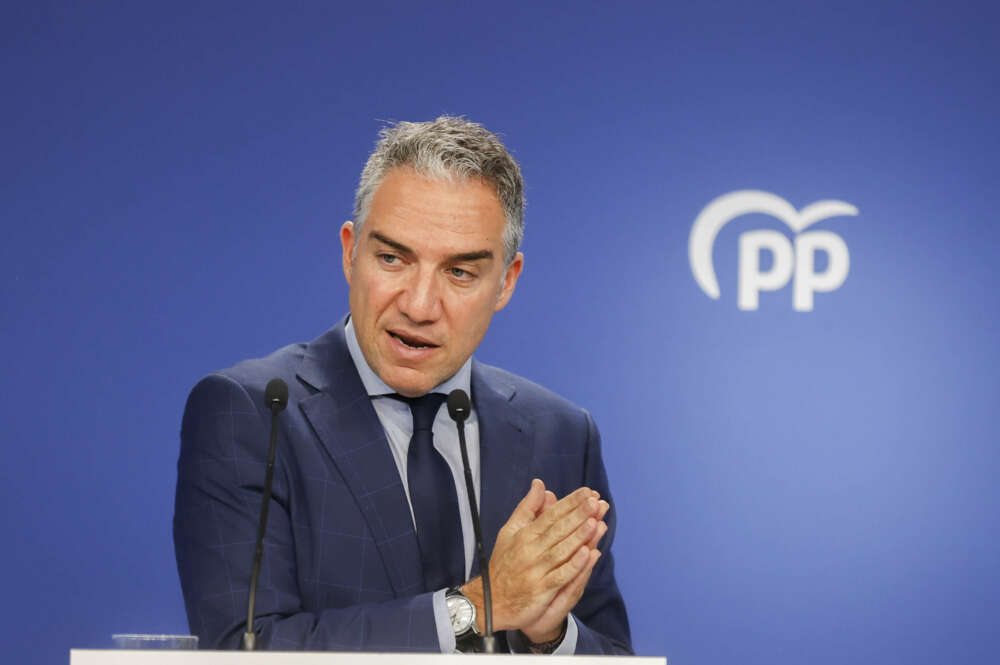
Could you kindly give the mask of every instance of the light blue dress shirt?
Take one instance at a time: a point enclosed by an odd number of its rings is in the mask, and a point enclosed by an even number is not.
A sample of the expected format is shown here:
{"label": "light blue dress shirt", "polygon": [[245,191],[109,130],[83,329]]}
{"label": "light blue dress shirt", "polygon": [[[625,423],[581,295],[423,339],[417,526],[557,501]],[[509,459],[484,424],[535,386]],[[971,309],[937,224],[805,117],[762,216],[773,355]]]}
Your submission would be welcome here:
{"label": "light blue dress shirt", "polygon": [[[407,454],[412,431],[412,415],[408,404],[390,396],[396,393],[369,366],[360,348],[353,326],[350,319],[344,329],[349,352],[384,430],[406,494],[413,519],[413,510],[407,483]],[[441,408],[435,418],[432,428],[434,447],[445,459],[451,471],[456,487],[465,558],[465,575],[468,580],[475,554],[475,539],[457,429],[446,408]],[[442,653],[456,653],[456,642],[445,600],[446,588],[434,592],[433,603],[437,630]],[[478,418],[473,407],[465,426],[467,450],[476,496],[476,504],[480,506],[480,459]],[[471,397],[471,356],[453,376],[430,391],[447,395],[453,390],[462,389]],[[570,619],[567,624],[566,636],[554,653],[560,655],[574,654],[578,631],[575,620]],[[508,641],[514,650],[522,651],[526,650],[516,631],[508,631]]]}

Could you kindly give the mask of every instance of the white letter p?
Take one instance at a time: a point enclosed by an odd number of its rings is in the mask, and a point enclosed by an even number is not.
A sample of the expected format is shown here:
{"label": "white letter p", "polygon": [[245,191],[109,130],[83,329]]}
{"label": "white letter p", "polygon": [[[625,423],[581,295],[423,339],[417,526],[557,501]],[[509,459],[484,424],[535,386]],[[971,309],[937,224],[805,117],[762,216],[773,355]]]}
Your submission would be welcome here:
{"label": "white letter p", "polygon": [[[742,310],[758,310],[759,292],[763,290],[770,291],[782,288],[791,279],[793,264],[793,252],[792,245],[782,233],[771,230],[759,230],[742,233],[739,238],[739,280],[738,307]],[[760,272],[760,249],[767,249],[772,252],[774,260],[771,269],[766,272]]]}
{"label": "white letter p", "polygon": [[[795,277],[793,291],[793,306],[796,311],[811,311],[813,307],[813,293],[818,292],[830,292],[841,286],[847,277],[850,262],[848,248],[841,237],[829,231],[812,231],[798,235],[795,239]],[[817,274],[814,269],[815,265],[814,256],[816,250],[822,250],[828,254],[828,266],[824,272]]]}

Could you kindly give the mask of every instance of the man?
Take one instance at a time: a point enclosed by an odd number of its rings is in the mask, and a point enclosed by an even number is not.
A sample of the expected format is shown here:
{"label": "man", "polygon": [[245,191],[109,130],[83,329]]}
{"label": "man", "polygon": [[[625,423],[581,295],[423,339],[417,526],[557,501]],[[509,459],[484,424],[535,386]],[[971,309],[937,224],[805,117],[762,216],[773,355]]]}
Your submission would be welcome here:
{"label": "man", "polygon": [[236,648],[243,630],[254,541],[261,504],[269,417],[262,393],[269,378],[284,378],[291,394],[282,421],[255,623],[259,644],[272,649],[435,651],[473,650],[483,627],[483,596],[456,428],[441,405],[443,395],[458,387],[470,394],[473,409],[465,428],[492,582],[494,627],[507,649],[540,653],[630,653],[630,637],[624,605],[614,579],[610,549],[615,524],[597,430],[588,413],[534,384],[471,359],[492,318],[510,299],[522,269],[523,189],[519,167],[494,134],[462,118],[442,117],[428,123],[400,123],[386,129],[364,168],[356,196],[354,218],[341,228],[343,267],[349,287],[350,316],[317,340],[288,347],[205,378],[193,390],[184,413],[174,528],[176,554],[191,629],[208,648]]}

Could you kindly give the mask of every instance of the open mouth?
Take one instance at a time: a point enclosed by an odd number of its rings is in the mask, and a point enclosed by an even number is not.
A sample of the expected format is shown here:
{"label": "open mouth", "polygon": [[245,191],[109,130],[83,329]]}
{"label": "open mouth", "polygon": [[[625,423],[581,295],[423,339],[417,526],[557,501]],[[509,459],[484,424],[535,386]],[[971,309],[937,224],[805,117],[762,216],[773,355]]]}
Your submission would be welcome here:
{"label": "open mouth", "polygon": [[428,349],[437,348],[438,345],[433,344],[426,340],[416,337],[391,331],[388,331],[388,333],[406,347],[413,349]]}

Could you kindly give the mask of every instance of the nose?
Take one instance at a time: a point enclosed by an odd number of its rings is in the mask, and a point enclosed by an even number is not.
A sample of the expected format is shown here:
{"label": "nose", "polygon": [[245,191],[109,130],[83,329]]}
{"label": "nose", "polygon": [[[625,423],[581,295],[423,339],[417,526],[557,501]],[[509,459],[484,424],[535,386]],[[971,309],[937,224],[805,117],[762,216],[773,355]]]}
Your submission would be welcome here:
{"label": "nose", "polygon": [[429,323],[438,319],[441,315],[441,300],[440,287],[435,270],[422,268],[413,271],[406,282],[397,298],[397,304],[399,311],[415,323]]}

